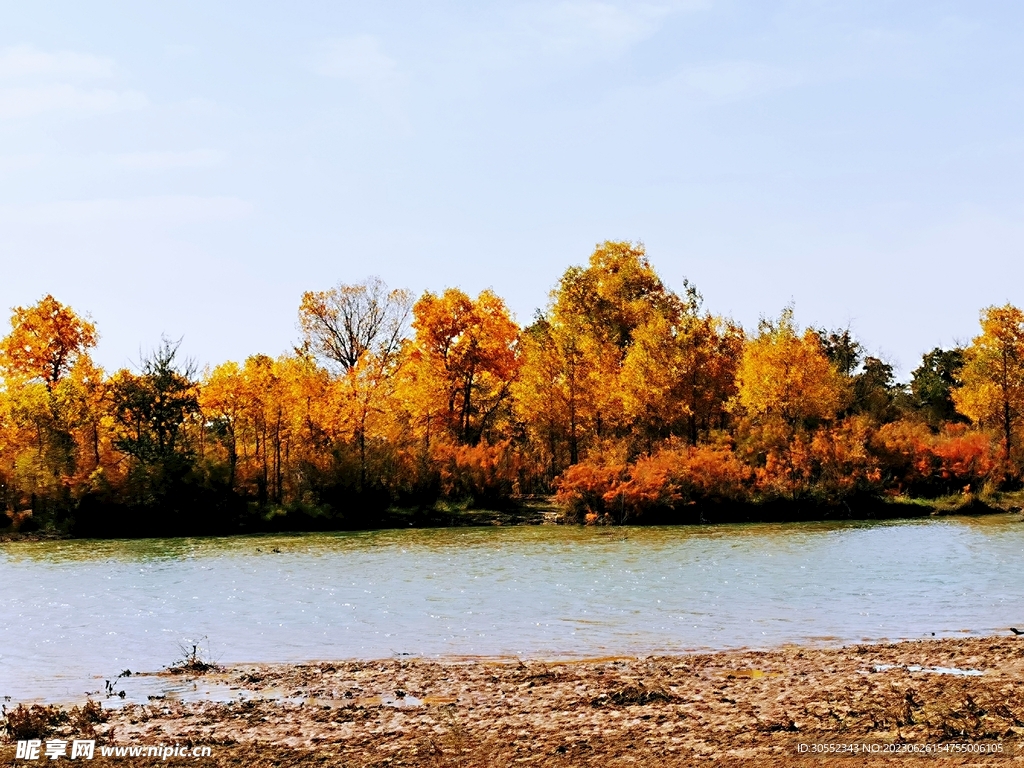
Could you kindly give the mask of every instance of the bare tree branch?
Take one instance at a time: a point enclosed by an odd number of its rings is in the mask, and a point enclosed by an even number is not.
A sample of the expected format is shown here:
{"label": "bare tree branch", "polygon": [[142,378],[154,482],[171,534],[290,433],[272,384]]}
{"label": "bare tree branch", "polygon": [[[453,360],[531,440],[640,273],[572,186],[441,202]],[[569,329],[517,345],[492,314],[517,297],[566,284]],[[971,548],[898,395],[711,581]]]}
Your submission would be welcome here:
{"label": "bare tree branch", "polygon": [[376,277],[371,277],[361,283],[351,285],[343,284],[325,291],[307,292],[303,295],[299,313],[299,325],[306,343],[315,355],[338,366],[345,372],[352,370],[367,351],[387,361],[397,352],[408,330],[412,301],[411,293],[403,289],[389,290],[384,282]]}

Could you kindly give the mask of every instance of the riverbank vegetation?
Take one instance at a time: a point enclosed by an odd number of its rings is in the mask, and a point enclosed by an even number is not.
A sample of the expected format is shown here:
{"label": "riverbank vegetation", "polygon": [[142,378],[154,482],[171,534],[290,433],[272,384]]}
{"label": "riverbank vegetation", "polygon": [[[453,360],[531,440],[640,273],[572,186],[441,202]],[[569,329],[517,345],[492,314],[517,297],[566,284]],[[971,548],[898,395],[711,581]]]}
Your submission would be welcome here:
{"label": "riverbank vegetation", "polygon": [[640,244],[605,242],[585,265],[568,269],[551,292],[549,304],[525,327],[517,323],[500,297],[488,289],[473,297],[456,288],[417,297],[374,279],[306,293],[300,300],[296,349],[276,358],[260,354],[200,370],[181,355],[178,343],[163,338],[135,370],[103,371],[89,357],[99,332],[90,320],[50,296],[12,312],[10,333],[0,342],[0,509],[15,530],[43,529],[90,536],[155,535],[447,523],[463,508],[513,510],[538,497],[554,496],[563,520],[582,523],[679,522],[925,513],[939,506],[983,508],[1020,487],[1024,449],[1019,438],[1024,412],[1024,313],[1012,306],[985,308],[979,334],[970,345],[926,353],[906,383],[897,382],[892,365],[869,354],[847,329],[800,328],[790,307],[749,330],[706,309],[696,288],[685,282],[675,292],[657,275]]}

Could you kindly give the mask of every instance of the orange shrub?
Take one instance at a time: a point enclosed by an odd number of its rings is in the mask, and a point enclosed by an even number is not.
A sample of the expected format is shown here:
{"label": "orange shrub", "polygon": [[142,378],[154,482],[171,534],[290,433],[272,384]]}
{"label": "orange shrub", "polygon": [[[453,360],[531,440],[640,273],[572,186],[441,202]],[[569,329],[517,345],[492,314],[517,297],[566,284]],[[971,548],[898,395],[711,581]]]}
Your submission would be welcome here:
{"label": "orange shrub", "polygon": [[875,435],[873,442],[873,450],[879,457],[889,476],[895,492],[902,493],[921,484],[922,480],[930,477],[932,473],[932,455],[929,449],[933,434],[926,424],[920,422],[898,421],[882,426]]}
{"label": "orange shrub", "polygon": [[833,425],[823,426],[810,433],[796,432],[786,444],[772,446],[766,454],[765,463],[756,470],[758,491],[768,498],[811,498],[827,502],[835,502],[849,497],[877,492],[882,486],[883,474],[878,458],[868,448],[873,429],[867,419],[854,416]]}
{"label": "orange shrub", "polygon": [[604,499],[607,505],[615,504],[634,515],[638,515],[655,508],[673,509],[694,502],[717,502],[738,500],[746,497],[748,481],[752,474],[750,469],[738,459],[730,449],[716,446],[702,446],[683,449],[664,449],[639,460],[629,468],[628,479],[605,492]]}
{"label": "orange shrub", "polygon": [[[604,496],[620,481],[626,467],[619,464],[603,464],[587,461],[571,466],[555,479],[556,495],[556,502],[567,509],[566,517],[571,520],[579,520],[587,518],[588,522],[596,521],[596,516],[605,511]],[[591,520],[590,515],[596,515]]]}
{"label": "orange shrub", "polygon": [[753,475],[749,466],[740,460],[730,448],[722,447],[703,446],[689,449],[684,464],[687,490],[693,500],[721,501],[733,501],[745,499],[749,493],[749,485]]}
{"label": "orange shrub", "polygon": [[640,459],[627,469],[626,478],[615,483],[602,495],[606,506],[624,515],[628,513],[636,516],[652,508],[672,508],[679,504],[684,498],[676,478],[678,467],[678,453],[668,449]]}
{"label": "orange shrub", "polygon": [[955,490],[969,486],[978,487],[990,476],[997,463],[996,455],[998,448],[986,433],[975,431],[967,431],[965,425],[952,425],[935,438],[932,447],[932,452],[935,457],[937,474],[946,483],[948,490]]}
{"label": "orange shrub", "polygon": [[987,433],[968,429],[966,425],[958,424],[947,425],[942,432],[935,434],[923,423],[896,422],[882,426],[873,441],[872,447],[889,474],[895,491],[931,496],[957,492],[968,486],[977,487],[984,483],[996,467],[998,447]]}
{"label": "orange shrub", "polygon": [[820,497],[832,501],[853,496],[878,492],[882,483],[882,471],[877,457],[870,452],[868,445],[874,429],[865,417],[855,417],[845,419],[834,427],[818,429],[811,442],[811,456],[814,463],[816,494]]}
{"label": "orange shrub", "polygon": [[798,498],[809,490],[813,472],[810,450],[810,446],[801,434],[797,433],[785,444],[772,446],[766,453],[764,464],[755,469],[756,487],[759,493],[769,498]]}
{"label": "orange shrub", "polygon": [[572,517],[610,512],[617,516],[640,516],[656,509],[672,510],[696,502],[718,503],[746,498],[752,472],[729,448],[714,446],[680,448],[665,448],[630,465],[599,465],[587,463],[575,465],[561,475],[556,482],[558,489],[557,500],[568,508]]}

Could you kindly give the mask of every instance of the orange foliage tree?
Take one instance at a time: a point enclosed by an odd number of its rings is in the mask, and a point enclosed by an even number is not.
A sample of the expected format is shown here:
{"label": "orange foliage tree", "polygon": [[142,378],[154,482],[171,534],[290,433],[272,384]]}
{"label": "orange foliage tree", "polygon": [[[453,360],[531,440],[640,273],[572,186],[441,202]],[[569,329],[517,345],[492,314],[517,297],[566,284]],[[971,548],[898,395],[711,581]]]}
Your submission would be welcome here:
{"label": "orange foliage tree", "polygon": [[503,301],[491,291],[485,290],[474,300],[458,289],[448,289],[439,296],[427,291],[413,306],[413,325],[415,333],[407,364],[413,369],[412,378],[421,385],[423,397],[415,405],[423,422],[435,417],[449,437],[462,444],[475,445],[483,439],[493,440],[499,422],[504,415],[519,368],[519,328],[510,315]]}
{"label": "orange foliage tree", "polygon": [[[79,462],[79,445],[75,439],[75,431],[88,416],[80,407],[79,384],[85,386],[89,378],[85,372],[93,367],[87,353],[97,342],[96,327],[48,294],[31,307],[15,307],[10,320],[11,332],[0,341],[0,361],[5,377],[4,437],[0,454],[0,470],[6,478],[7,506],[36,508],[69,503],[72,493],[71,487]],[[77,365],[80,376],[68,378]]]}
{"label": "orange foliage tree", "polygon": [[0,353],[8,376],[16,376],[28,380],[39,379],[50,390],[72,369],[76,361],[97,343],[96,326],[77,315],[73,310],[48,295],[31,307],[16,307],[11,318],[12,331],[0,344]]}
{"label": "orange foliage tree", "polygon": [[953,399],[958,410],[976,423],[998,429],[1002,433],[1004,470],[1009,475],[1014,459],[1015,437],[1024,414],[1024,312],[1010,304],[1002,307],[990,307],[983,311],[981,320],[982,332],[965,352],[965,363],[961,372],[962,386],[953,393]]}

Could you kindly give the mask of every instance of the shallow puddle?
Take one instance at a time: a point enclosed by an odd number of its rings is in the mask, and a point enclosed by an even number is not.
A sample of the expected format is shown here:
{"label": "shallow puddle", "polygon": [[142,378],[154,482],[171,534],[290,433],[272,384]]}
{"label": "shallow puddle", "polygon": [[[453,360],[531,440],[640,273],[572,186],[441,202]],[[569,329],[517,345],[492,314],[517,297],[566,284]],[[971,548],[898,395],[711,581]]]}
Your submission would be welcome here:
{"label": "shallow puddle", "polygon": [[872,665],[871,670],[858,670],[862,674],[880,673],[897,669],[901,669],[911,672],[920,672],[934,674],[960,676],[980,676],[985,673],[983,671],[974,669],[964,669],[952,667],[924,667],[920,665],[882,664]]}

